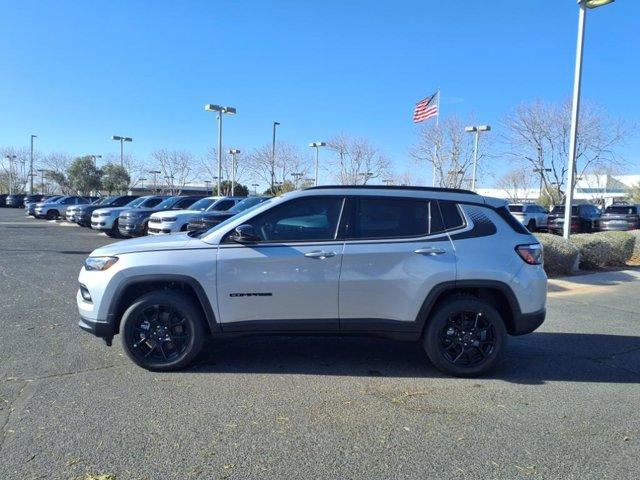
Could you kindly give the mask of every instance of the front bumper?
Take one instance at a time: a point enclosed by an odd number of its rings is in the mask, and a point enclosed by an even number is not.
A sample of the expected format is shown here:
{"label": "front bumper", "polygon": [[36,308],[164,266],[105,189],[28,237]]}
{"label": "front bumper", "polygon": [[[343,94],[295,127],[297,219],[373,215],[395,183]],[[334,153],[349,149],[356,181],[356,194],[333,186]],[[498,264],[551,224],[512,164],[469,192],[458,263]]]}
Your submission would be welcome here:
{"label": "front bumper", "polygon": [[115,330],[114,326],[112,322],[103,322],[88,318],[81,315],[78,324],[81,329],[98,337],[110,340],[115,334]]}
{"label": "front bumper", "polygon": [[121,235],[128,236],[141,236],[145,234],[145,224],[141,222],[142,223],[130,223],[119,223],[118,228]]}

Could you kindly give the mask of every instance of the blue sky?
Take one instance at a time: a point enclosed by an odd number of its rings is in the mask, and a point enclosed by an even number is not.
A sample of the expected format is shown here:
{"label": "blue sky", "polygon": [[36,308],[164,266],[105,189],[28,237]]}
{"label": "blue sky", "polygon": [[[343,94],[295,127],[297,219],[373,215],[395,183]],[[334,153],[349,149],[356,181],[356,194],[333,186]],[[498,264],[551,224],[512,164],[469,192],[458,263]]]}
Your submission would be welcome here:
{"label": "blue sky", "polygon": [[[407,150],[416,132],[410,116],[415,102],[441,87],[443,115],[454,114],[493,125],[497,134],[501,116],[521,102],[538,99],[562,101],[571,95],[578,10],[574,0],[509,1],[321,1],[129,1],[46,2],[1,0],[2,24],[0,31],[0,146],[27,146],[30,133],[38,134],[38,148],[43,151],[65,151],[74,154],[119,152],[117,143],[109,140],[113,133],[135,137],[126,148],[142,159],[156,148],[187,149],[199,155],[215,142],[215,115],[203,111],[205,102],[236,106],[239,114],[225,123],[225,144],[246,149],[269,143],[273,119],[281,122],[278,138],[305,147],[307,143],[341,132],[369,137],[390,155],[399,173],[410,167]],[[611,114],[635,122],[640,121],[640,102],[636,89],[640,72],[640,32],[637,26],[639,7],[636,1],[620,0],[611,5],[589,12],[583,82],[583,97],[606,106]],[[623,149],[634,170],[640,170],[640,142],[636,134]],[[496,172],[506,168],[498,158],[493,160]]]}

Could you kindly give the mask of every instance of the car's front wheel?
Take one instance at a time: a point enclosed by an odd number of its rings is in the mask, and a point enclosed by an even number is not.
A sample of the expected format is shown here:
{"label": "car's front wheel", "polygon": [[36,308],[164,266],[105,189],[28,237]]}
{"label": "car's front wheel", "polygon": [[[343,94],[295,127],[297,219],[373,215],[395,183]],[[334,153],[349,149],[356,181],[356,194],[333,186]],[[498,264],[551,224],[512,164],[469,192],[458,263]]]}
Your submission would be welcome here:
{"label": "car's front wheel", "polygon": [[56,210],[49,210],[46,215],[46,218],[50,220],[53,220],[59,218],[59,212]]}
{"label": "car's front wheel", "polygon": [[185,295],[175,292],[162,290],[145,294],[134,302],[123,314],[121,329],[123,346],[128,356],[139,366],[152,371],[171,371],[183,368],[191,363],[198,355],[204,345],[205,327],[203,315]]}
{"label": "car's front wheel", "polygon": [[113,224],[111,228],[111,229],[105,231],[106,235],[112,238],[123,238],[121,234],[120,235],[118,219],[116,219]]}
{"label": "car's front wheel", "polygon": [[429,358],[435,367],[448,374],[463,377],[479,376],[491,370],[501,358],[506,342],[507,334],[504,321],[498,311],[489,303],[474,297],[460,295],[452,298],[440,305],[430,319],[424,333],[423,344]]}
{"label": "car's front wheel", "polygon": [[535,232],[536,230],[536,222],[534,219],[530,219],[527,225],[527,229],[531,232]]}

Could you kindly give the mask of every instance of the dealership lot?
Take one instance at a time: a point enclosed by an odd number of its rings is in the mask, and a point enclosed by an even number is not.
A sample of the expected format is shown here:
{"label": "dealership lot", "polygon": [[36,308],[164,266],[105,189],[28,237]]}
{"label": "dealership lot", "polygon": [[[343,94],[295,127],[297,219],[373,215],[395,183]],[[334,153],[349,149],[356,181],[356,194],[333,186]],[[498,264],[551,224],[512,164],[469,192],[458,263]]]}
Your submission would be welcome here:
{"label": "dealership lot", "polygon": [[117,337],[112,349],[78,329],[75,296],[80,263],[95,248],[113,241],[91,230],[25,218],[22,211],[4,209],[0,211],[0,418],[2,429],[0,478],[70,478],[111,473],[119,479],[194,478],[628,478],[635,478],[640,450],[640,302],[638,282],[621,274],[619,285],[550,294],[548,320],[536,334],[510,340],[506,361],[488,378],[466,380],[444,377],[429,365],[420,345],[367,338],[318,338],[264,337],[214,341],[198,365],[182,373],[156,374],[138,368],[125,358]]}

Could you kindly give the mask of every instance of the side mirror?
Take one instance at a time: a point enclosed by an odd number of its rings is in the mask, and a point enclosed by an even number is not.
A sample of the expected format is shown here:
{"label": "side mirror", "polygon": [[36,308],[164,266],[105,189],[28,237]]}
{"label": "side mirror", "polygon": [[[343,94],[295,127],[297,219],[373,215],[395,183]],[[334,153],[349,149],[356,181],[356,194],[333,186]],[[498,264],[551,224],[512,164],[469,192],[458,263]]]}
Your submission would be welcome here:
{"label": "side mirror", "polygon": [[235,228],[235,233],[229,237],[232,241],[243,244],[250,243],[254,243],[259,241],[260,237],[256,234],[254,229],[252,225],[244,224],[239,226]]}

